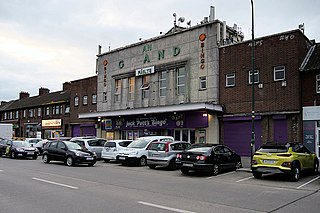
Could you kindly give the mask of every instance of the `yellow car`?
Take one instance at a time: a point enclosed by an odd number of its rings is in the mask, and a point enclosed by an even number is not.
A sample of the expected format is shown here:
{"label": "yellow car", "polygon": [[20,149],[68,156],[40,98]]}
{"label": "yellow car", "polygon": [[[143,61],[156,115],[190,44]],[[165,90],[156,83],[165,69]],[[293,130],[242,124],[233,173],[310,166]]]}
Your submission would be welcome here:
{"label": "yellow car", "polygon": [[303,145],[299,143],[289,143],[284,145],[270,144],[266,144],[261,146],[259,150],[254,153],[251,164],[252,173],[255,178],[261,178],[262,174],[275,173],[281,173],[289,175],[291,181],[298,181],[300,177],[300,173],[303,171],[313,171],[314,173],[318,173],[319,162],[316,154],[312,153]]}

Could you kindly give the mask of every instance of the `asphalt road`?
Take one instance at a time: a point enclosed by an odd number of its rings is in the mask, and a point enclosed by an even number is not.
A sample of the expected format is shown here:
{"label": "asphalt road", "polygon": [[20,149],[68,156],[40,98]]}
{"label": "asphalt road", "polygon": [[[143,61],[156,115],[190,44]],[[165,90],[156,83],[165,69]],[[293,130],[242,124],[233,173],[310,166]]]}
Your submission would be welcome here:
{"label": "asphalt road", "polygon": [[0,213],[41,213],[45,212],[54,213],[89,213],[102,212],[111,213],[115,212],[146,213],[159,213],[174,212],[189,213],[196,212],[200,213],[217,212],[288,212],[292,213],[299,212],[320,212],[320,179],[319,175],[305,176],[299,181],[294,183],[281,176],[267,176],[260,179],[254,179],[250,173],[242,171],[227,172],[214,177],[203,174],[192,173],[186,176],[181,174],[179,170],[175,171],[169,171],[162,169],[151,170],[147,167],[128,167],[115,163],[105,163],[101,160],[93,167],[82,166],[68,167],[61,163],[44,164],[41,160],[27,160],[0,158]]}

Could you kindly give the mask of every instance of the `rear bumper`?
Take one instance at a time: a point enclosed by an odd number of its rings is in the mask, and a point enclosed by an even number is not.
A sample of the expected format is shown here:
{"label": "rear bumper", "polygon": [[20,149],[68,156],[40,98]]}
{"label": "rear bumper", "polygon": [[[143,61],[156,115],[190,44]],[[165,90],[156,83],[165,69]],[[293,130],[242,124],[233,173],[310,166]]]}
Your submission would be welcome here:
{"label": "rear bumper", "polygon": [[121,156],[118,155],[116,158],[117,161],[123,163],[132,164],[137,163],[139,162],[139,158],[135,157]]}
{"label": "rear bumper", "polygon": [[251,168],[253,172],[257,172],[265,174],[271,173],[274,174],[289,174],[291,172],[291,168],[283,168],[275,167],[259,166],[252,166]]}
{"label": "rear bumper", "polygon": [[206,164],[191,162],[176,161],[177,167],[181,169],[190,170],[200,171],[205,172],[210,172],[212,170],[213,164]]}
{"label": "rear bumper", "polygon": [[147,164],[150,165],[154,165],[165,166],[163,167],[169,166],[170,160],[166,160],[152,159],[147,159]]}

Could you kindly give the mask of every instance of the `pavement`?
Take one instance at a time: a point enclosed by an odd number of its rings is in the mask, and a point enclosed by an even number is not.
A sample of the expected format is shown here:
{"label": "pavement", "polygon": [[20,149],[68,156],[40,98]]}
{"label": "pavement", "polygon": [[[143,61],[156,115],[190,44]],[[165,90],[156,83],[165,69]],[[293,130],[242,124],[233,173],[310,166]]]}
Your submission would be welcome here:
{"label": "pavement", "polygon": [[239,169],[238,170],[238,171],[251,172],[251,158],[250,156],[246,157],[247,156],[241,156],[242,164],[243,167]]}

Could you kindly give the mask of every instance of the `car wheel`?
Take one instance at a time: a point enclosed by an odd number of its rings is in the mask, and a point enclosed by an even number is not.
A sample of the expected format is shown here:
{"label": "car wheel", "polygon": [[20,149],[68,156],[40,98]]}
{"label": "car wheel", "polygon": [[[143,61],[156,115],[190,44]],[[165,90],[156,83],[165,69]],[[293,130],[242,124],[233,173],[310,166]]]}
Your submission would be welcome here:
{"label": "car wheel", "polygon": [[45,163],[49,163],[50,161],[49,156],[46,154],[44,154],[42,158],[43,162]]}
{"label": "car wheel", "polygon": [[188,174],[189,172],[189,170],[187,169],[181,169],[181,172],[184,174]]}
{"label": "car wheel", "polygon": [[89,163],[88,166],[90,167],[94,166],[95,162],[91,163]]}
{"label": "car wheel", "polygon": [[262,173],[254,171],[252,173],[255,178],[260,179],[262,177]]}
{"label": "car wheel", "polygon": [[150,169],[155,169],[156,165],[148,165]]}
{"label": "car wheel", "polygon": [[105,164],[106,163],[109,163],[111,161],[108,159],[104,159]]}
{"label": "car wheel", "polygon": [[214,163],[212,167],[211,173],[215,176],[218,175],[219,171],[219,167],[218,164]]}
{"label": "car wheel", "polygon": [[299,180],[300,178],[300,168],[296,165],[292,167],[290,176],[290,180],[295,182]]}
{"label": "car wheel", "polygon": [[171,170],[175,170],[177,168],[175,159],[172,159],[169,163],[168,169]]}
{"label": "car wheel", "polygon": [[74,164],[73,158],[72,157],[68,157],[66,161],[67,166],[73,166]]}
{"label": "car wheel", "polygon": [[146,157],[141,157],[139,162],[140,164],[140,166],[146,166],[147,165],[147,161]]}
{"label": "car wheel", "polygon": [[32,158],[35,160],[39,157],[38,156],[36,153]]}
{"label": "car wheel", "polygon": [[319,167],[319,163],[317,159],[316,158],[314,162],[314,166],[313,170],[314,174],[318,174],[319,170],[318,172]]}
{"label": "car wheel", "polygon": [[12,151],[11,153],[11,157],[13,160],[16,156],[15,157],[15,152]]}

